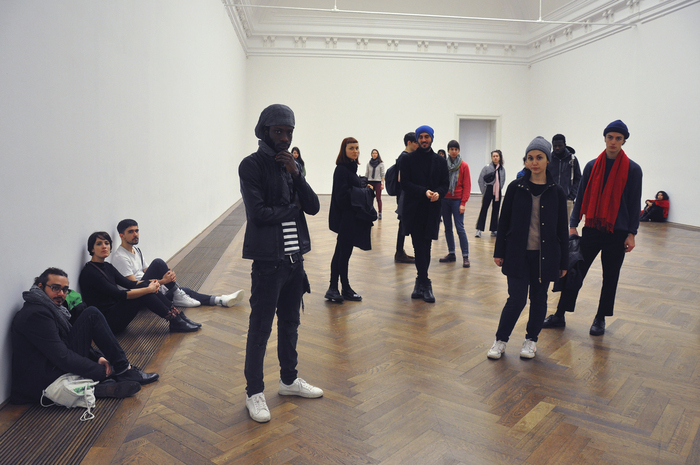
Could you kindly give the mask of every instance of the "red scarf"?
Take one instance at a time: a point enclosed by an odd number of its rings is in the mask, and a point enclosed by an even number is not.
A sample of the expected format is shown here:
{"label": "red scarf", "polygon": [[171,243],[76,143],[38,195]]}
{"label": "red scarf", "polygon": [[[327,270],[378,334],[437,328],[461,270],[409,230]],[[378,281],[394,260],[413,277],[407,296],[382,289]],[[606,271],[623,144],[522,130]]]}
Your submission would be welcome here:
{"label": "red scarf", "polygon": [[585,226],[594,228],[612,233],[619,210],[622,194],[627,182],[629,169],[629,159],[622,149],[614,161],[607,181],[603,187],[605,173],[606,159],[605,149],[598,157],[594,165],[584,193],[579,219],[585,214]]}

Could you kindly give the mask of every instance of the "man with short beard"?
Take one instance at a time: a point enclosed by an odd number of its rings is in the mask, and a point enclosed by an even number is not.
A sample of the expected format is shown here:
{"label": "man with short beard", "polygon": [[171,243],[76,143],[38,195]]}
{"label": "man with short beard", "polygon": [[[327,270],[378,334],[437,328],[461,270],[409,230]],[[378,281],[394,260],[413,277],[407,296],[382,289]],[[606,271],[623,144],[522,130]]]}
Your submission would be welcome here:
{"label": "man with short beard", "polygon": [[306,181],[289,149],[295,124],[294,112],[285,105],[274,104],[264,109],[254,130],[259,142],[258,151],[244,158],[239,167],[240,187],[246,211],[247,220],[243,246],[243,258],[253,260],[251,276],[250,316],[245,358],[246,406],[252,419],[258,422],[270,421],[270,413],[264,396],[263,365],[266,348],[276,313],[278,321],[278,340],[277,349],[280,366],[279,394],[315,398],[323,396],[323,391],[297,377],[297,345],[302,295],[311,290],[303,265],[303,254],[310,252],[310,237],[304,214],[316,215],[320,208],[318,197]]}
{"label": "man with short beard", "polygon": [[400,177],[404,198],[404,206],[401,218],[405,235],[411,235],[414,248],[417,277],[411,298],[415,299],[422,298],[425,302],[434,303],[435,299],[428,273],[431,255],[432,240],[438,240],[439,225],[441,212],[441,202],[449,188],[449,177],[446,161],[432,150],[434,131],[430,126],[421,126],[415,131],[419,146],[415,151],[406,155],[400,166]]}

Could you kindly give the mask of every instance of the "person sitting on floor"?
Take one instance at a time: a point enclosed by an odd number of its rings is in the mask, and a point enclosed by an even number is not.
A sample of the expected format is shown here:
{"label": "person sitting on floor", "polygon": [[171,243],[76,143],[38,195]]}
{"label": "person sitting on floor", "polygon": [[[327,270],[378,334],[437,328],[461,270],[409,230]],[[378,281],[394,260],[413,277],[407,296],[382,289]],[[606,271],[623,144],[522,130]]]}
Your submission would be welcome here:
{"label": "person sitting on floor", "polygon": [[[95,397],[112,397],[121,398],[133,395],[140,390],[140,386],[154,382],[160,377],[157,373],[145,373],[138,368],[130,365],[125,353],[115,338],[104,317],[95,306],[84,309],[73,325],[69,322],[70,314],[64,304],[69,285],[67,274],[59,268],[47,268],[35,281],[30,290],[23,293],[24,305],[14,317],[11,328],[13,353],[12,358],[12,376],[10,402],[18,404],[39,402],[43,391],[61,375],[69,373],[100,382],[95,388]],[[100,350],[96,350],[91,347],[92,340]]]}
{"label": "person sitting on floor", "polygon": [[149,281],[155,278],[162,287],[161,290],[174,305],[180,307],[196,307],[200,305],[231,307],[242,300],[244,296],[244,290],[239,290],[229,295],[213,296],[199,293],[186,287],[181,287],[176,281],[176,275],[161,258],[157,258],[150,263],[146,260],[140,248],[135,246],[139,243],[139,225],[134,219],[124,219],[118,223],[117,230],[121,239],[121,244],[114,252],[110,260],[113,266],[126,278],[133,281]]}
{"label": "person sitting on floor", "polygon": [[664,191],[659,191],[656,195],[654,200],[645,200],[645,207],[640,214],[640,221],[644,221],[663,222],[667,220],[669,209],[669,195]]}
{"label": "person sitting on floor", "polygon": [[100,231],[91,234],[88,239],[87,246],[88,251],[92,257],[90,261],[86,263],[79,276],[79,283],[83,298],[86,304],[97,307],[103,314],[107,322],[114,333],[121,333],[136,316],[141,308],[145,307],[162,318],[166,319],[169,323],[170,332],[193,332],[201,329],[201,324],[191,321],[181,311],[174,307],[172,302],[159,292],[160,285],[157,280],[135,282],[126,278],[117,271],[112,264],[104,261],[111,254],[112,240],[108,232]]}

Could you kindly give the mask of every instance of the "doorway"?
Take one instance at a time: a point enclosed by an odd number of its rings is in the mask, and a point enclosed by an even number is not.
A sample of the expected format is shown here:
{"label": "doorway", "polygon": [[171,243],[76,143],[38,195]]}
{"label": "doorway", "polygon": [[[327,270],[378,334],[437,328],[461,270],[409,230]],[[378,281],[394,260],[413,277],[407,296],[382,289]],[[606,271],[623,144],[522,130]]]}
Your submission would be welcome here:
{"label": "doorway", "polygon": [[458,115],[458,119],[460,151],[462,158],[469,165],[471,177],[471,192],[475,194],[481,194],[477,182],[481,171],[486,164],[490,162],[490,154],[492,150],[496,149],[499,141],[498,132],[500,125],[500,117],[494,116],[472,116]]}

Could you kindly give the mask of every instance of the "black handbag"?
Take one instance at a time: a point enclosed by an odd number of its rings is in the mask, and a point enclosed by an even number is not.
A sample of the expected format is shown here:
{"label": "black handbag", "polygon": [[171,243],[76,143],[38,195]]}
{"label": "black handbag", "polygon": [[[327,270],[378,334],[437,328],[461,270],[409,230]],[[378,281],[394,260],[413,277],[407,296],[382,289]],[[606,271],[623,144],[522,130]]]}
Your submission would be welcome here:
{"label": "black handbag", "polygon": [[494,182],[495,181],[496,171],[495,171],[485,175],[483,179],[486,184],[490,184]]}

